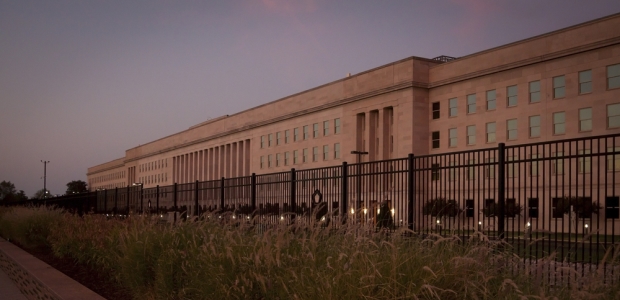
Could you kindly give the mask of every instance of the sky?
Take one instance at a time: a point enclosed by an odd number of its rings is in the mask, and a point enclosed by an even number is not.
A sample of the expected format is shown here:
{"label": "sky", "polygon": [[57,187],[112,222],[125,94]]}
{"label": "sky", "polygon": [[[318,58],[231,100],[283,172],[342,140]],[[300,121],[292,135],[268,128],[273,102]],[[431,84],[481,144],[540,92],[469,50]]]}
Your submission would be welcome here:
{"label": "sky", "polygon": [[47,160],[47,188],[53,194],[64,194],[67,182],[86,179],[87,168],[124,156],[126,150],[183,130],[212,118],[235,113],[357,73],[412,56],[431,58],[443,55],[459,57],[612,14],[620,12],[620,1],[468,0],[353,1],[289,0],[167,1],[158,0],[106,1],[59,1],[0,0],[0,181],[10,181],[28,196],[43,188],[44,165],[40,160]]}

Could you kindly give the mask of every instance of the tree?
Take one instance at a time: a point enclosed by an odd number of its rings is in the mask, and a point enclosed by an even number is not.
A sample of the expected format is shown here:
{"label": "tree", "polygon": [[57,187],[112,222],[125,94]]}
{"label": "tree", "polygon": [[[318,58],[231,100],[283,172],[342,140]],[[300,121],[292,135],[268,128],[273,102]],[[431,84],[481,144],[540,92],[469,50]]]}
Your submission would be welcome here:
{"label": "tree", "polygon": [[67,188],[66,193],[67,195],[71,194],[78,193],[88,192],[87,183],[81,180],[75,180],[66,184]]}
{"label": "tree", "polygon": [[28,200],[28,197],[26,196],[24,191],[22,190],[19,191],[19,192],[15,194],[15,200],[18,201],[24,201]]}
{"label": "tree", "polygon": [[16,194],[16,190],[14,184],[9,181],[3,181],[1,182],[0,183],[0,201],[7,201],[5,202],[14,201],[15,199]]}
{"label": "tree", "polygon": [[40,199],[49,198],[51,197],[51,193],[46,189],[41,189],[35,193],[32,198],[35,199]]}
{"label": "tree", "polygon": [[443,198],[434,199],[430,200],[424,204],[423,209],[423,215],[429,215],[433,217],[445,217],[443,216],[454,217],[456,216],[463,211],[455,200],[447,200]]}

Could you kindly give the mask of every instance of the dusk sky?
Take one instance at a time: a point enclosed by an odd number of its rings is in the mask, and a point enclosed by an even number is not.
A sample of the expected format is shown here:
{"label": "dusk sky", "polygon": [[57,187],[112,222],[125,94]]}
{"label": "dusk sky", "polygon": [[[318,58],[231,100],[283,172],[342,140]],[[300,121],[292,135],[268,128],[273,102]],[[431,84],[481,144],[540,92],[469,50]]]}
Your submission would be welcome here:
{"label": "dusk sky", "polygon": [[348,72],[353,74],[411,56],[431,58],[442,55],[459,57],[619,12],[620,1],[541,1],[452,0],[414,1],[253,0],[241,1],[0,1],[0,180],[10,181],[29,197],[43,187],[43,160],[49,160],[46,185],[52,194],[63,194],[69,181],[86,179],[86,168],[124,156],[125,150],[180,131],[211,118],[234,113],[345,77]]}

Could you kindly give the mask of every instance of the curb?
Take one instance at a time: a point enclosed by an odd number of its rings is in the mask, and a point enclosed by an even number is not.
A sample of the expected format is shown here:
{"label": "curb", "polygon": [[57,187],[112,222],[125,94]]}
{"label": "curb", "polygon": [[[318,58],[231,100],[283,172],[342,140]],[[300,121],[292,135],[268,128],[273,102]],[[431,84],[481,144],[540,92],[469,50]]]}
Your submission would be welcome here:
{"label": "curb", "polygon": [[106,299],[69,277],[4,239],[0,238],[0,269],[6,273],[19,289],[24,296],[29,299],[47,299],[70,300],[84,299],[101,300]]}

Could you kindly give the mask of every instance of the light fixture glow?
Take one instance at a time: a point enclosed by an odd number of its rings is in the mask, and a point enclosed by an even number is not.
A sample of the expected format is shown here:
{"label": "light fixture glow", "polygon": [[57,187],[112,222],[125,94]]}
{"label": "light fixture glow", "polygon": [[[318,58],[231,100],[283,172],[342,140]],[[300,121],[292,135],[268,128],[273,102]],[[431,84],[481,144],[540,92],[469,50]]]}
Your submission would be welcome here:
{"label": "light fixture glow", "polygon": [[364,208],[363,211],[363,212],[366,216],[367,212],[367,208]]}
{"label": "light fixture glow", "polygon": [[350,213],[352,214],[356,213],[355,212],[354,208],[351,208]]}

